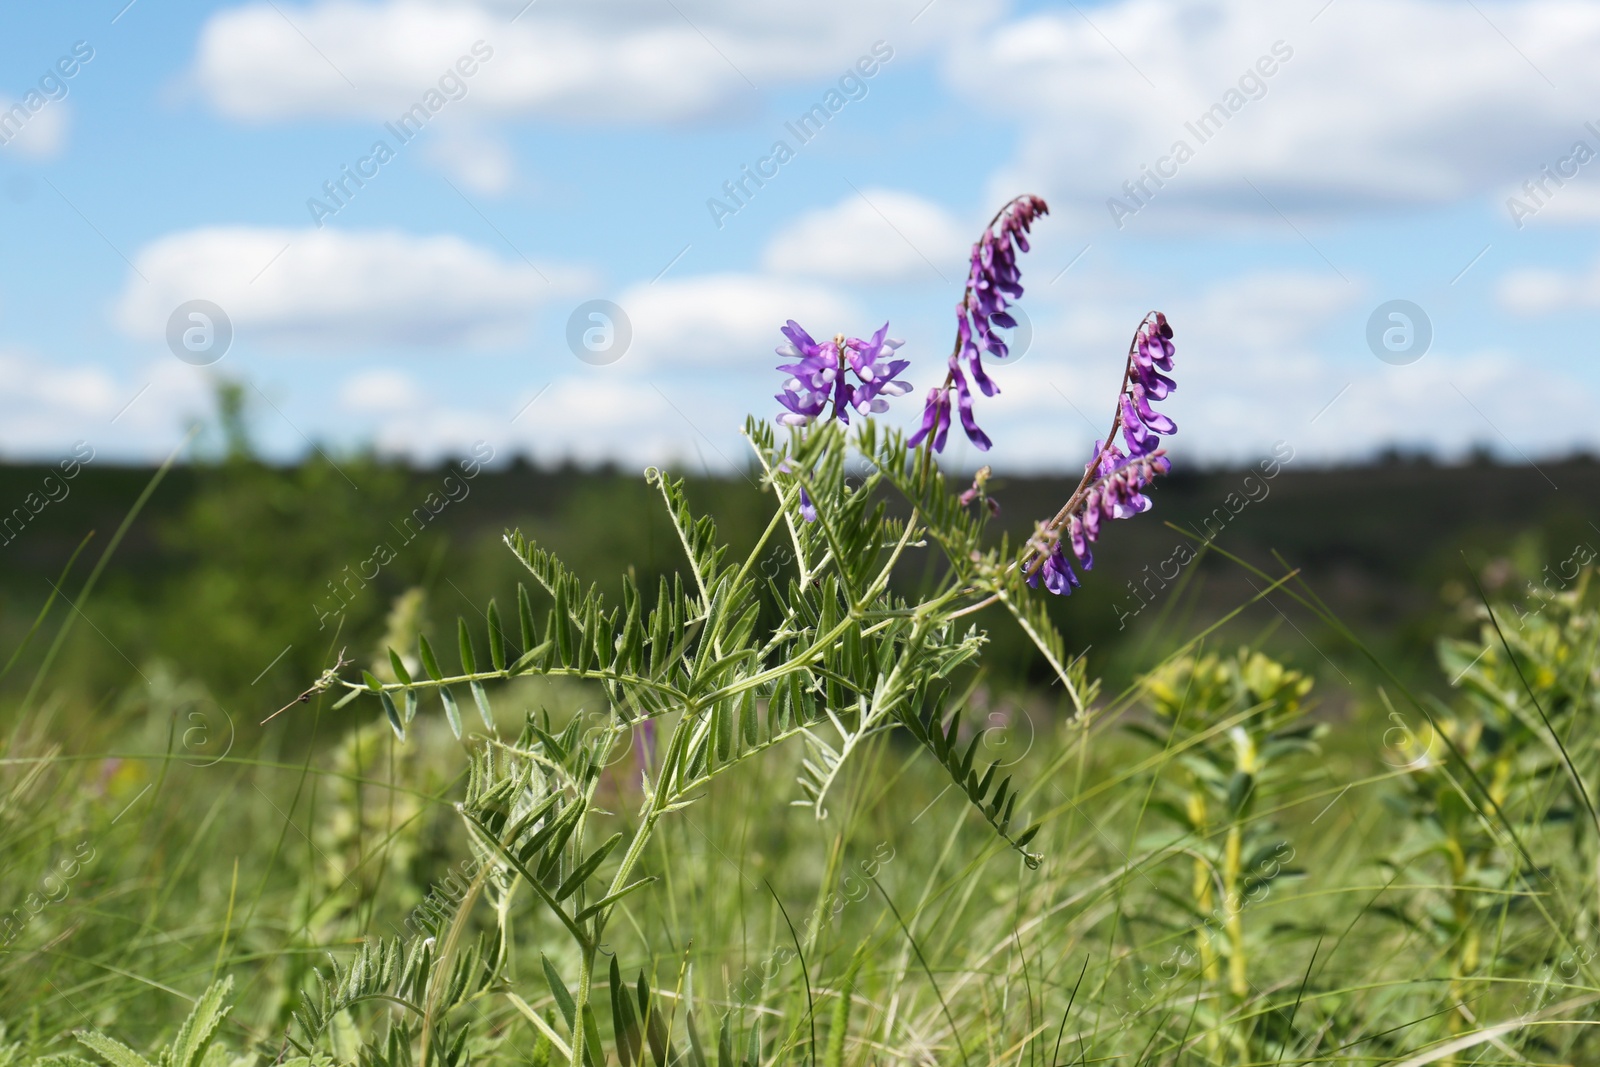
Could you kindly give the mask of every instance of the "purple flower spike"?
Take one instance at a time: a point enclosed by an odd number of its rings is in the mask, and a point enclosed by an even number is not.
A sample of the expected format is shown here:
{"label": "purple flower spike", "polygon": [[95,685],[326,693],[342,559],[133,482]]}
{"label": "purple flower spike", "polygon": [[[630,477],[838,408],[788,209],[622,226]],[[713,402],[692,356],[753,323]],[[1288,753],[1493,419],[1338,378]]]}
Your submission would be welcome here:
{"label": "purple flower spike", "polygon": [[887,322],[868,340],[852,338],[845,341],[845,349],[850,365],[862,384],[853,387],[852,405],[862,414],[879,413],[888,410],[888,402],[885,398],[905,395],[913,389],[909,382],[895,379],[910,365],[908,360],[892,359],[893,354],[905,342],[886,338],[888,327]]}
{"label": "purple flower spike", "polygon": [[[972,249],[967,285],[958,307],[958,332],[942,392],[955,388],[962,427],[977,448],[987,451],[993,442],[978,427],[972,411],[972,398],[967,385],[967,375],[985,396],[994,397],[1001,390],[989,376],[981,361],[985,354],[1005,360],[1010,350],[995,328],[1014,328],[1018,323],[1008,310],[1010,303],[1024,295],[1016,254],[1029,251],[1027,235],[1035,219],[1049,212],[1044,199],[1026,194],[1011,201],[996,215]],[[914,447],[929,435],[921,431],[908,442]],[[934,451],[943,450],[944,440],[942,434],[933,440]],[[935,412],[931,398],[923,423]]]}
{"label": "purple flower spike", "polygon": [[[838,336],[827,342],[817,342],[792,319],[780,330],[789,342],[776,348],[777,354],[793,361],[776,368],[791,375],[775,399],[787,410],[776,417],[781,425],[802,426],[825,414],[848,425],[852,409],[863,415],[887,411],[889,398],[908,394],[913,386],[896,377],[909,366],[909,361],[891,358],[903,341],[887,339],[887,323],[868,340]],[[851,374],[858,382],[849,382]]]}
{"label": "purple flower spike", "polygon": [[1150,407],[1146,392],[1141,384],[1136,381],[1132,386],[1130,392],[1134,407],[1141,421],[1157,434],[1170,435],[1176,433],[1176,424],[1168,417],[1156,412]]}
{"label": "purple flower spike", "polygon": [[[1173,332],[1164,315],[1156,312],[1142,322],[1130,347],[1124,389],[1118,401],[1112,440],[1097,441],[1079,488],[1051,523],[1039,525],[1023,561],[1030,586],[1042,582],[1051,593],[1067,596],[1079,583],[1064,549],[1068,548],[1086,572],[1093,567],[1092,545],[1100,535],[1102,519],[1123,520],[1147,511],[1154,505],[1144,491],[1158,475],[1170,472],[1171,465],[1159,437],[1176,433],[1176,423],[1150,406],[1150,401],[1166,398],[1177,386],[1160,372],[1173,370]],[[1128,452],[1124,452],[1113,440],[1119,430]]]}

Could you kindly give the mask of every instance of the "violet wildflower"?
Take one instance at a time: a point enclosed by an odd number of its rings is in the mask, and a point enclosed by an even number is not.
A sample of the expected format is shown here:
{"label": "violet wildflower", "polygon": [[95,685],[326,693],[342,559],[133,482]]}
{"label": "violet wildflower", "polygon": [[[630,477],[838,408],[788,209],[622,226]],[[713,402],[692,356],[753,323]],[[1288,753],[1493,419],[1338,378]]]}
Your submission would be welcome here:
{"label": "violet wildflower", "polygon": [[848,338],[841,334],[829,341],[817,342],[792,319],[780,330],[789,342],[776,348],[776,354],[796,361],[776,368],[791,375],[777,399],[787,410],[776,420],[785,425],[802,426],[823,415],[848,423],[852,409],[862,415],[887,411],[889,398],[908,394],[913,386],[896,377],[909,366],[909,361],[892,358],[904,341],[887,338],[887,322],[870,339]]}
{"label": "violet wildflower", "polygon": [[[803,520],[809,523],[817,521],[818,515],[816,508],[805,488],[802,484],[799,488],[799,507]],[[784,459],[779,464],[777,468],[778,473],[792,474],[793,470],[790,466],[788,460]]]}
{"label": "violet wildflower", "polygon": [[[968,376],[986,396],[995,396],[1000,390],[982,365],[984,353],[1003,360],[1010,352],[995,327],[1012,328],[1018,324],[1008,310],[1010,303],[1023,295],[1016,253],[1029,251],[1027,235],[1035,218],[1048,213],[1048,206],[1041,197],[1026,195],[1013,199],[996,215],[972,249],[967,285],[958,307],[958,331],[945,384],[929,394],[921,428],[907,443],[914,448],[930,435],[933,425],[948,426],[949,390],[955,388],[957,408],[964,431],[977,448],[986,452],[993,444],[974,419]],[[933,451],[942,451],[946,439],[941,431],[932,440]]]}
{"label": "violet wildflower", "polygon": [[1059,529],[1053,529],[1045,523],[1037,523],[1034,535],[1028,542],[1030,549],[1043,560],[1027,576],[1028,585],[1037,588],[1042,581],[1048,591],[1057,595],[1071,595],[1072,591],[1080,586],[1081,582],[1066,554],[1065,547]]}
{"label": "violet wildflower", "polygon": [[[1075,494],[1049,524],[1041,523],[1028,544],[1029,551],[1024,561],[1029,584],[1036,587],[1042,580],[1051,593],[1068,594],[1079,584],[1067,552],[1087,571],[1093,569],[1092,543],[1098,539],[1102,519],[1127,519],[1150,509],[1153,504],[1143,490],[1171,468],[1159,437],[1176,433],[1176,423],[1151,408],[1148,401],[1168,397],[1177,385],[1161,372],[1173,370],[1173,332],[1164,315],[1156,311],[1142,321],[1130,349],[1111,437],[1095,443],[1094,452]],[[1126,452],[1113,441],[1119,429],[1127,448]]]}
{"label": "violet wildflower", "polygon": [[943,451],[950,425],[950,401],[947,387],[937,387],[929,391],[925,404],[921,427],[906,441],[909,448],[917,448],[931,433],[932,437],[931,447],[936,451]]}

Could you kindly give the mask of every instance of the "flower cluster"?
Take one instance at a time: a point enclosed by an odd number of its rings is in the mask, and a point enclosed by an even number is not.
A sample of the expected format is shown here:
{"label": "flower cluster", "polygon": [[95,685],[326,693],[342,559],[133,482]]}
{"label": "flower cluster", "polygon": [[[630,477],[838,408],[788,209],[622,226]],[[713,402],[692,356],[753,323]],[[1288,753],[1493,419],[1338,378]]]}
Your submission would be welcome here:
{"label": "flower cluster", "polygon": [[1172,330],[1162,313],[1146,317],[1135,336],[1118,405],[1117,422],[1129,451],[1125,452],[1111,440],[1097,441],[1083,480],[1065,508],[1051,523],[1040,523],[1029,543],[1028,582],[1036,588],[1042,581],[1048,591],[1067,596],[1081,583],[1073,567],[1074,560],[1086,571],[1093,569],[1092,543],[1098,539],[1102,519],[1127,519],[1150,509],[1153,504],[1143,490],[1159,475],[1171,469],[1158,437],[1177,432],[1173,420],[1150,409],[1149,399],[1163,399],[1176,389],[1174,381],[1160,372],[1173,370]]}
{"label": "flower cluster", "polygon": [[776,368],[791,375],[777,399],[787,410],[777,418],[781,424],[799,426],[825,414],[848,424],[851,409],[861,414],[880,413],[888,409],[887,397],[904,396],[913,386],[895,378],[909,366],[909,361],[892,358],[904,341],[887,339],[887,322],[868,340],[837,335],[831,341],[817,342],[791,318],[781,331],[789,342],[775,349],[778,355],[795,361]]}
{"label": "flower cluster", "polygon": [[951,419],[951,389],[955,392],[955,406],[966,435],[979,450],[987,451],[993,443],[977,425],[973,413],[968,374],[986,396],[995,396],[1000,389],[987,374],[981,361],[984,353],[1003,360],[1010,352],[995,327],[1012,328],[1018,324],[1008,310],[1011,302],[1023,295],[1016,253],[1029,251],[1027,235],[1035,218],[1049,213],[1044,199],[1026,194],[1011,201],[996,216],[972,250],[967,286],[958,307],[958,331],[945,384],[929,391],[920,428],[907,443],[914,448],[930,437],[933,450],[943,451]]}
{"label": "flower cluster", "polygon": [[[1029,584],[1066,596],[1081,584],[1076,568],[1093,569],[1093,548],[1103,520],[1126,519],[1150,509],[1152,503],[1144,491],[1157,476],[1171,469],[1159,439],[1177,432],[1175,422],[1150,406],[1174,392],[1172,329],[1163,313],[1153,312],[1143,319],[1130,345],[1113,425],[1106,439],[1098,442],[1076,491],[1052,521],[1038,524],[1021,562]],[[920,427],[906,442],[913,449],[926,442],[932,452],[943,452],[954,412],[973,445],[986,452],[993,443],[974,421],[971,381],[988,397],[1000,391],[983,367],[983,355],[1004,359],[1010,351],[996,330],[1019,325],[1008,308],[1023,294],[1017,254],[1029,251],[1028,236],[1035,219],[1049,212],[1044,199],[1029,195],[1013,199],[996,215],[973,248],[968,279],[958,310],[958,332],[944,383],[929,391]],[[791,319],[781,331],[788,342],[775,350],[789,361],[777,368],[790,376],[777,399],[784,409],[777,422],[800,427],[822,416],[849,424],[851,412],[864,415],[886,411],[889,398],[908,394],[911,384],[898,378],[910,362],[894,357],[903,342],[887,339],[887,323],[866,340],[839,335],[820,343]],[[984,467],[959,499],[963,507],[980,503],[997,515],[999,508],[986,492],[991,469]],[[816,506],[802,485],[798,496],[804,520],[817,521]]]}

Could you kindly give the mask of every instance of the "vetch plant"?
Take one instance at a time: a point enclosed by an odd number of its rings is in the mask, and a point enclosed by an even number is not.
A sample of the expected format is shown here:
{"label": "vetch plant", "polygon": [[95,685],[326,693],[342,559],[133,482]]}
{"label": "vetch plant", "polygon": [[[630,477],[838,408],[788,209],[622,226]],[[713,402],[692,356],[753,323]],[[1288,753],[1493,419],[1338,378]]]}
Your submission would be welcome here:
{"label": "vetch plant", "polygon": [[[1016,255],[1045,202],[1022,196],[1004,208],[976,246],[945,382],[931,393],[921,429],[909,439],[877,422],[893,398],[910,393],[909,367],[885,325],[866,339],[837,334],[821,342],[792,320],[784,328],[783,438],[755,418],[744,429],[773,505],[766,528],[743,558],[733,558],[710,517],[694,514],[681,483],[654,469],[647,471],[684,554],[684,570],[651,593],[626,576],[616,604],[518,532],[504,540],[532,577],[533,591],[519,585],[512,612],[488,603],[483,628],[457,622],[458,667],[447,667],[428,637],[388,654],[391,679],[340,680],[348,695],[374,699],[402,741],[426,697],[436,701],[457,738],[465,736],[461,701],[475,704],[486,731],[468,740],[470,770],[459,812],[478,863],[451,916],[427,936],[366,945],[355,960],[326,978],[292,1039],[307,1054],[325,1040],[334,1019],[364,1003],[388,1004],[387,1027],[361,1051],[365,1063],[454,1067],[462,1058],[475,999],[504,997],[537,1029],[551,1054],[575,1066],[606,1062],[604,1023],[623,1067],[643,1062],[643,1041],[657,1064],[671,1063],[673,1023],[681,1008],[692,1063],[704,1062],[692,995],[653,992],[644,976],[627,984],[615,955],[606,963],[607,930],[624,902],[656,880],[648,847],[665,819],[700,802],[718,775],[792,741],[805,750],[796,801],[825,819],[828,799],[849,760],[876,739],[901,727],[928,751],[1001,840],[1037,868],[1026,789],[977,758],[982,731],[962,745],[960,673],[978,664],[988,638],[975,617],[989,607],[1018,626],[1043,656],[1081,720],[1093,699],[1082,660],[1071,660],[1034,586],[1065,594],[1079,582],[1065,552],[1088,569],[1102,519],[1127,519],[1151,507],[1143,489],[1169,465],[1157,438],[1177,428],[1149,405],[1171,393],[1172,330],[1159,312],[1144,318],[1130,347],[1110,435],[1098,444],[1076,493],[1020,547],[986,536],[991,509],[948,487],[937,462],[953,401],[969,437],[987,449],[990,439],[973,423],[967,377],[993,396],[981,355],[1006,356],[994,327],[1014,324],[1005,308],[1022,293]],[[491,686],[528,676],[571,680],[604,694],[603,713],[559,723],[531,713],[514,739],[497,733]],[[539,968],[559,1018],[534,1011],[510,963],[511,928],[527,898],[564,931],[567,946],[542,953]],[[596,803],[609,768],[638,743],[638,809],[614,814]],[[469,942],[467,918],[481,900],[494,912],[493,935]],[[741,1062],[765,1057],[758,1026],[745,1034]],[[730,1064],[737,1041],[730,1015],[716,1040]],[[778,570],[763,565],[780,542],[789,562]],[[596,1006],[608,973],[610,1012]],[[932,574],[916,587],[902,577]]]}

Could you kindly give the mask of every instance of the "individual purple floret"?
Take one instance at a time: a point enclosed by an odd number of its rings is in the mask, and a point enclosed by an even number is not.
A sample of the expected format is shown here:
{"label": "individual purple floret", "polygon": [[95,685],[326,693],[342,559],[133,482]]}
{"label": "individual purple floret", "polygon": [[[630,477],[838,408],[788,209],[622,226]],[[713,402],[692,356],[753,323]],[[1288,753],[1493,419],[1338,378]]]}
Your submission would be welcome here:
{"label": "individual purple floret", "polygon": [[950,425],[950,401],[948,389],[944,387],[937,387],[929,391],[925,404],[921,427],[907,442],[909,448],[915,448],[931,434],[932,438],[932,446],[935,451],[943,451]]}
{"label": "individual purple floret", "polygon": [[913,386],[896,378],[910,363],[892,356],[904,341],[887,339],[887,322],[868,340],[837,335],[831,341],[817,342],[792,319],[780,330],[789,342],[775,349],[778,355],[795,361],[777,367],[791,376],[776,399],[788,410],[777,417],[781,424],[799,426],[825,415],[848,424],[851,409],[860,414],[879,413],[888,409],[887,398],[909,394]]}
{"label": "individual purple floret", "polygon": [[[968,376],[986,396],[995,396],[1000,390],[983,367],[982,356],[988,354],[1003,360],[1010,352],[995,327],[1012,328],[1018,324],[1008,310],[1011,302],[1023,295],[1016,253],[1029,251],[1027,235],[1035,218],[1048,213],[1048,206],[1041,197],[1025,195],[1010,201],[994,218],[972,250],[967,286],[958,307],[958,330],[945,385],[929,394],[921,429],[907,443],[914,448],[928,438],[940,409],[947,425],[950,389],[956,390],[958,410],[964,431],[976,447],[985,452],[993,445],[973,416]],[[933,451],[942,451],[945,441],[941,433],[932,440]]]}
{"label": "individual purple floret", "polygon": [[[1159,438],[1176,432],[1176,423],[1149,407],[1149,399],[1163,399],[1176,389],[1174,381],[1159,372],[1173,370],[1173,332],[1163,313],[1148,315],[1140,326],[1131,345],[1111,439],[1096,442],[1094,452],[1076,492],[1053,520],[1039,525],[1029,543],[1029,553],[1024,562],[1029,584],[1035,587],[1042,581],[1050,592],[1066,596],[1079,584],[1067,552],[1087,571],[1093,568],[1092,544],[1099,537],[1101,519],[1127,519],[1150,509],[1153,503],[1143,491],[1157,475],[1169,472],[1170,464]],[[1119,429],[1128,451],[1118,448],[1113,438]]]}
{"label": "individual purple floret", "polygon": [[[1047,543],[1041,540],[1039,544],[1043,562],[1028,578],[1029,584],[1036,588],[1042,579],[1047,590],[1053,594],[1070,596],[1073,590],[1080,586],[1081,582],[1067,558],[1060,537],[1050,537]],[[1039,524],[1042,532],[1044,524]]]}
{"label": "individual purple floret", "polygon": [[[804,521],[812,523],[817,521],[818,515],[816,508],[805,487],[803,485],[799,487],[799,510]],[[785,474],[793,474],[793,469],[786,458],[777,465],[777,472]]]}

